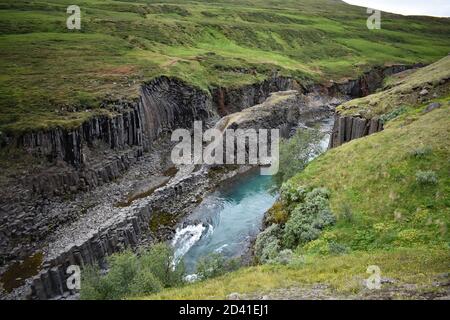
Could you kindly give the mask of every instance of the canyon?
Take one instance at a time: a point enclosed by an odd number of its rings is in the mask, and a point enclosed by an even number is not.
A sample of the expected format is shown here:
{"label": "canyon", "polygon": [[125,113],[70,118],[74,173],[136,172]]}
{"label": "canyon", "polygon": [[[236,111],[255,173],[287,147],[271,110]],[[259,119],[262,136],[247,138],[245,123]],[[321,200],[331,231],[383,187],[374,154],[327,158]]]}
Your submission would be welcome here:
{"label": "canyon", "polygon": [[[243,128],[258,127],[279,128],[288,131],[300,123],[324,118],[333,114],[335,107],[350,98],[361,97],[376,91],[387,76],[418,66],[395,65],[374,68],[357,79],[318,85],[304,86],[293,78],[274,76],[262,82],[237,88],[215,88],[207,92],[191,86],[176,78],[160,77],[142,85],[140,97],[134,101],[117,101],[104,103],[113,106],[111,116],[93,117],[76,128],[58,128],[6,137],[7,142],[2,148],[20,150],[29,156],[43,160],[41,167],[2,178],[0,246],[0,275],[20,280],[12,284],[5,297],[16,297],[32,299],[67,298],[72,294],[65,284],[67,267],[74,264],[82,266],[102,262],[106,256],[129,247],[138,247],[157,241],[170,240],[180,219],[196,208],[203,198],[222,182],[243,173],[248,167],[223,169],[209,166],[175,167],[170,163],[169,157],[173,144],[170,140],[170,133],[177,128],[190,128],[195,120],[202,120],[208,127],[221,126],[226,119],[241,119],[235,123],[227,121],[227,126]],[[336,115],[329,148],[383,130],[380,119]],[[14,273],[16,269],[33,269],[25,276]],[[269,112],[261,113],[265,107]]]}

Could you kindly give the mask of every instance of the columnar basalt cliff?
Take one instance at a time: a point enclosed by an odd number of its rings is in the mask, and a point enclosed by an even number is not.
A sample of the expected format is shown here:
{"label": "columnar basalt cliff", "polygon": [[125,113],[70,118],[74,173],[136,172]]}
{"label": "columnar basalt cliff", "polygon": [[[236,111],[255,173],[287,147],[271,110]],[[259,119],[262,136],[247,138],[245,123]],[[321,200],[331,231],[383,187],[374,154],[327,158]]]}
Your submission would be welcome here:
{"label": "columnar basalt cliff", "polygon": [[383,130],[383,125],[382,121],[376,118],[370,119],[366,119],[359,117],[353,117],[349,116],[343,117],[336,115],[336,117],[331,137],[330,138],[329,148],[334,148],[339,146],[345,143]]}
{"label": "columnar basalt cliff", "polygon": [[210,96],[202,90],[194,88],[179,80],[165,77],[160,77],[142,86],[139,101],[129,102],[113,102],[112,116],[104,116],[94,117],[74,129],[67,129],[57,128],[45,131],[27,133],[18,140],[18,148],[22,147],[32,154],[47,157],[49,161],[62,160],[79,169],[91,160],[87,155],[85,148],[95,149],[98,144],[102,144],[106,147],[115,150],[122,150],[134,146],[141,146],[146,152],[150,145],[161,133],[169,131],[174,128],[190,126],[194,119],[206,119],[214,114]]}
{"label": "columnar basalt cliff", "polygon": [[[25,149],[30,154],[46,158],[51,162],[59,160],[69,164],[79,171],[89,167],[89,163],[99,163],[95,151],[99,146],[116,151],[122,151],[137,147],[134,153],[138,156],[149,149],[151,144],[163,133],[168,132],[177,127],[191,127],[193,120],[204,120],[216,115],[224,116],[261,103],[273,92],[291,90],[297,90],[301,92],[305,90],[295,80],[285,77],[272,77],[260,83],[253,84],[234,89],[218,88],[212,90],[211,94],[190,86],[175,78],[159,77],[142,86],[139,100],[130,102],[113,102],[114,110],[111,116],[103,116],[93,117],[77,128],[71,129],[56,128],[42,131],[26,133],[16,140],[17,147]],[[376,67],[355,80],[332,84],[327,90],[330,95],[341,94],[352,97],[359,97],[372,93],[379,87],[386,76],[409,69],[404,64],[386,67]],[[58,187],[51,189],[63,192],[78,190],[86,190],[86,186],[96,186],[96,181],[108,178],[103,174],[94,171],[96,177],[89,179],[92,173],[85,175],[84,179],[78,179],[73,174],[67,178],[57,175],[50,184]],[[117,177],[116,172],[120,174],[122,168],[126,169],[128,160],[117,165],[118,169],[113,172],[106,181]],[[49,188],[41,188],[41,184],[33,183],[33,191],[47,193]]]}
{"label": "columnar basalt cliff", "polygon": [[373,93],[381,87],[385,78],[392,75],[406,70],[423,66],[421,63],[416,65],[402,65],[380,66],[375,67],[365,73],[356,79],[352,79],[339,82],[333,82],[330,88],[330,94],[343,94],[353,98],[363,97]]}
{"label": "columnar basalt cliff", "polygon": [[[329,90],[335,94],[343,94],[351,98],[363,97],[373,93],[382,86],[384,79],[389,76],[413,68],[417,68],[423,66],[420,64],[410,66],[404,65],[394,65],[386,67],[377,67],[365,73],[356,80],[349,80],[339,83],[334,83]],[[334,148],[352,140],[360,138],[383,130],[383,122],[377,118],[368,119],[358,116],[347,116],[343,117],[336,113],[334,126],[329,145],[329,148]]]}
{"label": "columnar basalt cliff", "polygon": [[[27,133],[16,139],[16,146],[37,157],[44,157],[51,163],[62,161],[70,165],[55,172],[52,168],[23,180],[35,194],[56,195],[91,190],[101,184],[113,180],[129,168],[144,152],[149,151],[152,143],[162,135],[176,128],[190,128],[194,120],[205,120],[220,114],[228,114],[236,110],[241,110],[264,101],[270,93],[300,87],[294,79],[280,77],[274,77],[259,83],[236,89],[213,89],[211,94],[190,86],[177,79],[165,77],[159,77],[142,86],[139,101],[129,102],[111,102],[115,111],[111,116],[96,116],[83,123],[80,127],[72,129],[54,128],[55,129]],[[105,156],[104,150],[110,150]],[[217,98],[223,95],[223,100]]]}
{"label": "columnar basalt cliff", "polygon": [[301,92],[305,91],[300,84],[295,80],[291,78],[275,76],[259,83],[244,86],[237,88],[219,88],[212,90],[213,102],[216,109],[219,115],[222,116],[237,112],[264,102],[268,98],[271,93],[275,92],[291,90],[296,90]]}
{"label": "columnar basalt cliff", "polygon": [[53,253],[44,261],[42,270],[30,280],[29,291],[24,292],[26,299],[42,299],[59,298],[72,292],[67,286],[67,278],[71,275],[66,273],[68,266],[75,265],[82,267],[104,261],[104,258],[113,253],[121,251],[127,248],[131,249],[143,244],[152,242],[154,237],[149,226],[152,219],[158,219],[158,215],[162,214],[160,211],[163,206],[165,214],[173,214],[175,220],[175,213],[180,214],[192,204],[192,198],[198,197],[208,190],[211,186],[206,172],[202,171],[192,174],[180,180],[156,190],[153,195],[138,205],[120,211],[111,223],[99,227],[95,232],[80,236],[79,241],[71,244],[69,248],[55,248]]}

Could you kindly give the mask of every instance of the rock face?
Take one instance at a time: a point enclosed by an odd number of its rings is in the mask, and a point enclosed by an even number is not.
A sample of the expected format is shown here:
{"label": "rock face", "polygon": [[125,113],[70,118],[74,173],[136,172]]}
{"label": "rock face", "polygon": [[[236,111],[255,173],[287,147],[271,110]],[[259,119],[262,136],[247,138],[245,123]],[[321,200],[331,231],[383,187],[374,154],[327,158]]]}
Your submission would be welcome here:
{"label": "rock face", "polygon": [[[51,130],[27,133],[16,139],[8,139],[8,141],[14,141],[17,147],[24,149],[30,154],[45,158],[52,162],[62,161],[73,167],[62,170],[49,170],[25,179],[26,183],[34,193],[48,196],[90,190],[103,183],[111,181],[122,173],[145,152],[149,150],[152,143],[160,136],[176,128],[190,128],[194,120],[204,120],[218,115],[222,116],[234,113],[261,103],[273,92],[283,91],[295,89],[300,92],[305,91],[296,81],[290,78],[274,76],[260,83],[249,85],[234,89],[217,88],[208,93],[192,87],[177,79],[165,77],[157,78],[142,86],[139,99],[131,102],[113,102],[114,115],[108,116],[97,116],[83,123],[80,127],[73,129],[56,128]],[[353,97],[363,96],[373,92],[379,87],[386,76],[406,70],[407,66],[400,65],[396,66],[374,68],[357,79],[335,84],[326,90],[329,95],[342,94]],[[99,155],[98,149],[105,151]]]}
{"label": "rock face", "polygon": [[18,148],[22,147],[32,154],[46,157],[49,161],[62,160],[80,169],[91,160],[86,148],[94,149],[99,144],[114,150],[123,150],[133,146],[140,146],[146,152],[150,145],[159,135],[176,127],[191,127],[193,119],[205,119],[213,115],[213,111],[211,98],[203,91],[187,85],[181,81],[165,77],[155,79],[149,83],[142,86],[139,100],[132,102],[118,102],[114,104],[114,109],[119,110],[111,117],[106,116],[94,117],[84,123],[76,129],[68,130],[57,128],[51,130],[27,133],[18,139]]}
{"label": "rock face", "polygon": [[191,201],[192,197],[196,197],[203,192],[210,186],[207,182],[208,177],[206,172],[197,172],[159,189],[149,198],[137,205],[124,210],[109,224],[99,227],[98,231],[94,233],[83,235],[77,243],[73,243],[70,247],[62,249],[44,262],[44,268],[35,276],[31,280],[30,285],[31,289],[26,298],[31,299],[44,299],[57,298],[72,291],[67,288],[67,280],[70,275],[65,272],[70,265],[77,265],[81,267],[98,263],[103,261],[105,257],[126,248],[133,248],[144,243],[152,242],[154,236],[149,227],[151,219],[155,219],[162,212],[158,211],[163,207],[166,212],[182,212],[182,206],[188,206]]}
{"label": "rock face", "polygon": [[370,119],[366,119],[358,117],[342,117],[336,114],[336,117],[332,133],[330,140],[329,148],[334,148],[352,140],[360,138],[383,130],[383,122],[376,118]]}
{"label": "rock face", "polygon": [[[388,76],[413,68],[421,67],[422,65],[418,64],[413,66],[399,65],[395,65],[387,67],[377,67],[365,73],[356,80],[351,80],[341,83],[335,83],[330,90],[331,92],[343,94],[353,98],[363,97],[373,93],[382,85],[384,79]],[[368,119],[360,117],[343,117],[338,114],[336,114],[334,126],[330,141],[329,148],[334,148],[352,140],[360,138],[383,130],[383,123],[378,118]]]}
{"label": "rock face", "polygon": [[347,80],[343,82],[337,82],[332,85],[330,89],[330,94],[343,94],[349,96],[353,98],[363,97],[373,93],[379,88],[381,87],[385,78],[392,75],[409,69],[416,68],[424,66],[420,64],[408,66],[409,65],[395,65],[384,67],[380,66],[372,69],[366,72],[357,79]]}
{"label": "rock face", "polygon": [[223,116],[237,112],[264,102],[269,97],[270,93],[291,90],[303,91],[302,87],[294,79],[283,77],[273,77],[269,79],[255,84],[248,85],[233,89],[221,88],[214,89],[212,92],[213,100],[214,105],[219,115]]}
{"label": "rock face", "polygon": [[[140,98],[133,102],[114,102],[115,115],[94,117],[84,123],[80,127],[73,129],[56,128],[51,130],[27,133],[15,140],[16,146],[35,156],[44,157],[50,162],[62,161],[70,165],[73,169],[43,172],[27,179],[26,182],[36,194],[50,195],[90,190],[103,183],[115,179],[145,152],[149,150],[152,143],[160,136],[176,128],[191,128],[194,120],[205,120],[215,116],[233,113],[262,102],[273,92],[301,87],[293,80],[288,78],[276,77],[237,89],[213,89],[211,94],[192,87],[175,78],[160,77],[142,86]],[[109,155],[99,154],[98,150],[106,151]]]}
{"label": "rock face", "polygon": [[217,125],[222,127],[222,131],[226,128],[239,129],[255,128],[260,129],[268,129],[279,128],[285,131],[289,131],[290,129],[298,124],[299,118],[306,123],[319,115],[326,115],[333,111],[328,106],[324,105],[312,106],[307,96],[302,94],[298,91],[294,90],[273,93],[262,103],[233,114],[224,117],[219,121]]}

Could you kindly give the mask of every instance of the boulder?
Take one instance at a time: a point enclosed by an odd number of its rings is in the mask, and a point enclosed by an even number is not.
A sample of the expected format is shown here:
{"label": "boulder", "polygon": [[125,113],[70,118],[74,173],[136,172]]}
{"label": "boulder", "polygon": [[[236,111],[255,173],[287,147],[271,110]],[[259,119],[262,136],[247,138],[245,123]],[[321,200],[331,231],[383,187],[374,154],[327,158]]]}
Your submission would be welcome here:
{"label": "boulder", "polygon": [[423,111],[423,113],[427,113],[432,111],[441,107],[441,104],[437,102],[436,102],[429,104]]}
{"label": "boulder", "polygon": [[428,95],[429,91],[426,89],[422,89],[424,90],[421,90],[419,94],[420,96],[424,96]]}

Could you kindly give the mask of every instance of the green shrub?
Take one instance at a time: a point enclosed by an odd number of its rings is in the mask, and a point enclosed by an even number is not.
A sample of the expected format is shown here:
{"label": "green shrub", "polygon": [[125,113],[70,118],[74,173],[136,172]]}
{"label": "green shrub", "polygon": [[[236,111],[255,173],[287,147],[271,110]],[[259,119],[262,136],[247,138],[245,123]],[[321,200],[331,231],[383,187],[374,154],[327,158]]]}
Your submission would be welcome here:
{"label": "green shrub", "polygon": [[296,206],[291,215],[284,228],[283,241],[284,245],[288,248],[294,248],[299,245],[304,244],[310,241],[317,239],[324,228],[335,223],[335,216],[330,212],[328,199],[329,195],[328,190],[319,188],[308,193],[305,198],[304,202]]}
{"label": "green shrub", "polygon": [[351,244],[351,248],[355,250],[367,250],[372,249],[376,247],[376,242],[379,237],[380,236],[376,234],[376,231],[372,228],[370,229],[356,230],[354,236],[352,237]]}
{"label": "green shrub", "polygon": [[278,257],[279,253],[281,249],[280,242],[277,238],[270,238],[262,250],[261,254],[259,257],[259,261],[262,263],[271,263],[275,261]]}
{"label": "green shrub", "polygon": [[350,249],[344,245],[335,241],[331,241],[321,238],[312,241],[306,244],[302,249],[303,252],[308,254],[331,255],[340,255],[348,253]]}
{"label": "green shrub", "polygon": [[390,121],[407,112],[407,108],[405,106],[401,106],[396,108],[390,112],[381,116],[380,119],[384,124],[385,124]]}
{"label": "green shrub", "polygon": [[113,254],[106,260],[109,268],[105,275],[98,267],[87,266],[82,273],[81,292],[81,298],[88,300],[112,300],[121,299],[131,295],[137,295],[155,293],[166,287],[171,287],[179,285],[183,282],[184,274],[184,268],[182,264],[173,267],[173,252],[172,248],[164,244],[157,244],[144,251],[140,251],[139,255],[129,251]]}
{"label": "green shrub", "polygon": [[273,224],[265,230],[258,235],[254,247],[254,253],[259,262],[263,263],[267,263],[271,260],[276,258],[280,249],[280,244],[279,237],[281,234],[281,229],[279,225]]}
{"label": "green shrub", "polygon": [[295,205],[300,202],[303,202],[308,192],[306,188],[302,186],[298,186],[294,183],[292,181],[288,181],[282,185],[280,189],[281,197],[282,204],[286,206],[288,208],[293,205]]}
{"label": "green shrub", "polygon": [[107,300],[110,296],[110,292],[112,291],[111,284],[102,277],[101,272],[98,267],[91,266],[87,266],[82,270],[80,297],[85,300]]}
{"label": "green shrub", "polygon": [[292,262],[293,258],[293,254],[292,250],[288,249],[285,249],[280,252],[279,253],[274,261],[278,264],[285,265],[289,264]]}
{"label": "green shrub", "polygon": [[417,158],[423,158],[432,153],[432,148],[428,147],[425,147],[421,146],[423,147],[418,147],[412,150],[410,153],[411,156]]}
{"label": "green shrub", "polygon": [[199,259],[197,266],[197,276],[202,280],[213,278],[217,277],[229,272],[236,270],[240,267],[240,263],[239,259],[226,259],[222,254],[218,253],[212,253],[208,255]]}
{"label": "green shrub", "polygon": [[315,129],[300,129],[293,137],[287,140],[283,140],[280,145],[279,160],[279,170],[274,180],[280,185],[295,175],[304,170],[304,169],[311,159],[323,152],[320,142],[324,134]]}
{"label": "green shrub", "polygon": [[119,299],[127,295],[129,291],[129,286],[138,272],[139,267],[137,257],[132,251],[127,251],[120,254],[113,255],[109,257],[108,262],[109,270],[102,280],[105,281],[109,290],[108,294],[107,299]]}
{"label": "green shrub", "polygon": [[138,265],[136,255],[130,251],[126,251],[122,253],[113,255],[108,258],[109,271],[106,275],[102,275],[100,269],[96,267],[88,267],[82,272],[81,295],[82,299],[93,300],[110,300],[119,299],[125,296],[129,291],[129,286],[138,271]]}
{"label": "green shrub", "polygon": [[341,206],[341,211],[339,217],[344,221],[350,223],[354,221],[354,217],[352,208],[351,207],[348,203],[345,203],[345,204]]}
{"label": "green shrub", "polygon": [[181,262],[175,266],[173,264],[173,249],[169,246],[163,243],[152,246],[149,250],[145,250],[140,253],[140,260],[141,269],[151,272],[160,282],[165,288],[176,286],[182,283],[184,278],[184,266]]}
{"label": "green shrub", "polygon": [[268,225],[276,224],[280,225],[285,224],[288,218],[289,218],[289,214],[287,210],[285,210],[285,209],[282,202],[281,201],[277,201],[268,211],[268,212],[265,218],[265,224]]}
{"label": "green shrub", "polygon": [[308,254],[316,254],[325,255],[329,254],[329,243],[324,239],[319,238],[319,239],[314,240],[309,242],[303,246],[301,250],[305,253]]}
{"label": "green shrub", "polygon": [[339,255],[346,254],[349,252],[349,248],[343,244],[336,242],[335,243],[334,241],[329,243],[329,254],[335,255]]}
{"label": "green shrub", "polygon": [[438,178],[435,172],[433,171],[418,171],[416,174],[416,180],[419,184],[420,185],[436,185],[438,182]]}
{"label": "green shrub", "polygon": [[409,246],[417,244],[420,244],[422,239],[422,234],[419,230],[413,229],[407,229],[399,232],[397,236],[397,240],[395,242],[396,245],[403,246]]}
{"label": "green shrub", "polygon": [[141,270],[133,279],[129,287],[129,295],[135,296],[145,294],[151,294],[156,293],[162,290],[163,286],[159,279],[149,270]]}

